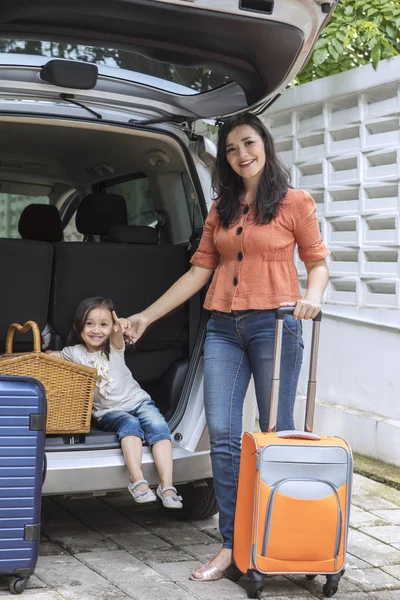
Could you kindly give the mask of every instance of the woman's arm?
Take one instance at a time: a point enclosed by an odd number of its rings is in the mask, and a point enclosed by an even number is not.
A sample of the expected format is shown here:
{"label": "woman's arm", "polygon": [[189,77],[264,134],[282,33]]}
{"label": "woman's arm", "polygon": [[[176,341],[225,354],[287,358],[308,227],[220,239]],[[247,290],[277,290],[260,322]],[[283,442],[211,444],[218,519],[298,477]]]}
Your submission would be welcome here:
{"label": "woman's arm", "polygon": [[124,334],[134,343],[139,339],[149,325],[182,304],[200,290],[208,281],[215,269],[196,266],[192,266],[190,270],[179,279],[156,301],[142,312],[128,317],[130,327]]}
{"label": "woman's arm", "polygon": [[[306,262],[305,265],[308,273],[307,288],[304,298],[296,302],[296,307],[292,317],[295,319],[312,319],[318,314],[321,309],[321,301],[329,279],[329,273],[325,258],[320,260],[313,262]],[[281,306],[294,305],[291,303],[282,303]]]}

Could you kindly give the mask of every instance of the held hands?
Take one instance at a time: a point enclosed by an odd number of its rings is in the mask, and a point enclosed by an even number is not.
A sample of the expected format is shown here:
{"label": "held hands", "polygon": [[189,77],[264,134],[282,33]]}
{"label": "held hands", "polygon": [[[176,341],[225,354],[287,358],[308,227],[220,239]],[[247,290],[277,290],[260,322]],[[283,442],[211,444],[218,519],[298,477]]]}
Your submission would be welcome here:
{"label": "held hands", "polygon": [[129,343],[136,343],[143,334],[150,323],[147,317],[145,317],[143,313],[138,313],[129,317],[125,320],[128,322],[129,326],[126,331],[125,334],[128,339]]}
{"label": "held hands", "polygon": [[304,298],[295,302],[285,302],[280,304],[280,306],[294,306],[296,307],[293,314],[293,318],[296,320],[300,320],[302,319],[306,320],[315,318],[320,311],[321,307],[320,302],[313,300]]}
{"label": "held hands", "polygon": [[128,333],[127,333],[130,328],[130,324],[127,318],[117,317],[117,316],[114,310],[112,313],[114,324],[113,328],[115,333],[121,333],[125,336],[128,337]]}

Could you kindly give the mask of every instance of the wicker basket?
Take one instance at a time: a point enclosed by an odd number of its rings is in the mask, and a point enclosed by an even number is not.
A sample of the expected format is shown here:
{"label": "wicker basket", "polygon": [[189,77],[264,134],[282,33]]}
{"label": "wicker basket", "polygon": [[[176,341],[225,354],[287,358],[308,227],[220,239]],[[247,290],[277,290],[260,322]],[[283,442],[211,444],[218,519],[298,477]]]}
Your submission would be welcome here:
{"label": "wicker basket", "polygon": [[[95,369],[79,365],[41,353],[41,335],[38,325],[33,321],[27,321],[24,326],[14,323],[8,328],[6,340],[6,354],[0,356],[0,374],[8,375],[29,376],[37,379],[42,382],[46,390],[47,402],[46,433],[50,434],[75,433],[85,433],[89,432],[94,393],[96,383],[97,373]],[[13,354],[13,341],[15,329],[24,334],[32,328],[34,344],[34,352]]]}

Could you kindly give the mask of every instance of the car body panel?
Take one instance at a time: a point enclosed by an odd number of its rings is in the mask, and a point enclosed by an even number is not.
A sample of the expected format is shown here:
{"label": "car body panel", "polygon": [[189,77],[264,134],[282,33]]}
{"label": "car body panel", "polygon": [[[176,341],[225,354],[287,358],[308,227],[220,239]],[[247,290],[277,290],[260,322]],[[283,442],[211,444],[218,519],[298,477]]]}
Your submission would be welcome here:
{"label": "car body panel", "polygon": [[[146,0],[100,1],[96,0],[59,2],[44,0],[28,3],[17,0],[3,0],[0,6],[0,35],[4,38],[42,40],[104,47],[131,53],[130,80],[130,102],[142,108],[145,96],[153,105],[155,115],[183,120],[221,116],[251,109],[256,112],[263,110],[295,76],[307,59],[318,36],[330,15],[322,11],[318,0],[290,0],[275,2],[272,14],[243,9],[237,0],[190,2],[186,1]],[[99,95],[111,93],[118,84],[116,76],[104,75],[98,89]],[[173,80],[181,77],[188,79],[190,84],[166,90],[165,79]],[[123,80],[128,77],[122,68],[118,79]]]}

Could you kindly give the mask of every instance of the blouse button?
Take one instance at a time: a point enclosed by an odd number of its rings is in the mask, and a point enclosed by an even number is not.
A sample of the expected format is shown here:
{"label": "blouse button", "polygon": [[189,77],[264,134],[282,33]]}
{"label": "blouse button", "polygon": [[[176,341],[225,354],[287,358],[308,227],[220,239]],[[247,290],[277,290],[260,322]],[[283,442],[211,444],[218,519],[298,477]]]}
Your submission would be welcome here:
{"label": "blouse button", "polygon": [[243,259],[243,254],[242,252],[238,252],[237,257],[238,261],[242,261]]}
{"label": "blouse button", "polygon": [[239,278],[235,277],[233,279],[233,285],[236,286],[238,285],[238,279]]}
{"label": "blouse button", "polygon": [[243,229],[244,228],[240,226],[240,227],[237,228],[236,233],[238,235],[240,235],[242,233]]}
{"label": "blouse button", "polygon": [[250,206],[246,205],[243,210],[243,214],[247,214],[249,211],[249,207]]}

